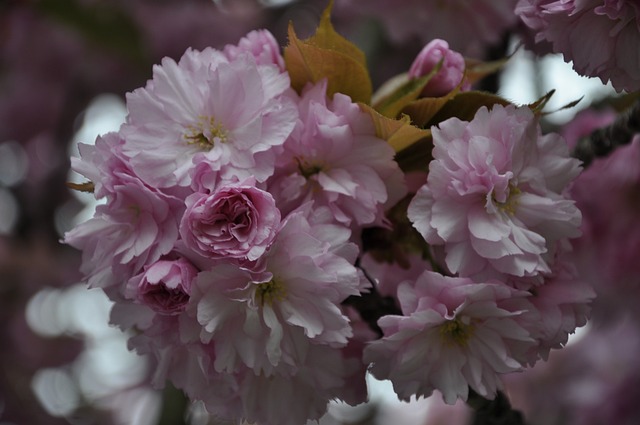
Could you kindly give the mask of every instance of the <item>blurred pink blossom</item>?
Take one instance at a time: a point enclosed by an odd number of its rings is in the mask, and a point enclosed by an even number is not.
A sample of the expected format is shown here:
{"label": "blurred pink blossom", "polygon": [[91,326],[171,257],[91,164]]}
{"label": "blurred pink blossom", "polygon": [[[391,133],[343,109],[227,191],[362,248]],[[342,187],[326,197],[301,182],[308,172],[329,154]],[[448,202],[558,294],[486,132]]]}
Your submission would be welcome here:
{"label": "blurred pink blossom", "polygon": [[392,0],[343,0],[337,2],[337,10],[352,16],[370,16],[381,21],[391,40],[396,44],[406,43],[412,39],[418,39],[425,44],[435,38],[446,39],[454,50],[468,56],[484,57],[485,48],[499,42],[503,34],[517,23],[517,18],[512,11],[517,0],[494,1],[490,0],[404,0],[401,4]]}
{"label": "blurred pink blossom", "polygon": [[254,56],[258,65],[277,65],[283,73],[285,69],[284,59],[281,53],[281,48],[274,36],[268,30],[255,30],[250,32],[245,36],[235,45],[231,44],[225,46],[224,51],[225,55],[232,61],[240,55],[244,53],[249,53]]}
{"label": "blurred pink blossom", "polygon": [[640,42],[640,4],[634,0],[519,0],[515,11],[536,34],[536,42],[551,42],[554,52],[562,53],[566,62],[572,62],[575,70],[582,75],[600,78],[605,85],[609,80],[616,90],[637,91],[640,87],[640,51],[637,47]]}

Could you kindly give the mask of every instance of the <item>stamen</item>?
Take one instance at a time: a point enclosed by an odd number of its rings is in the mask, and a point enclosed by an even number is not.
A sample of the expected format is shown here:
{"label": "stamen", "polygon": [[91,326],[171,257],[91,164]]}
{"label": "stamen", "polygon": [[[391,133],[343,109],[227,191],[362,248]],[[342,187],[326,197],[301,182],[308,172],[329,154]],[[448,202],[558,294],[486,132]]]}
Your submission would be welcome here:
{"label": "stamen", "polygon": [[187,131],[184,135],[187,144],[193,145],[194,144],[203,150],[210,150],[214,146],[216,142],[224,143],[227,141],[228,133],[222,124],[216,121],[215,117],[199,116],[197,124],[192,126],[187,127]]}
{"label": "stamen", "polygon": [[275,301],[280,301],[284,299],[286,295],[286,291],[283,285],[279,282],[273,279],[268,282],[263,283],[259,284],[256,290],[256,299],[259,299],[261,307],[262,305],[263,307],[266,301],[270,305]]}
{"label": "stamen", "polygon": [[510,215],[514,215],[516,211],[516,208],[518,204],[517,199],[517,195],[521,194],[521,190],[516,186],[511,183],[509,185],[509,193],[505,202],[498,202],[494,196],[493,200],[496,206],[501,210],[505,212]]}
{"label": "stamen", "polygon": [[316,174],[317,174],[323,170],[323,167],[320,165],[311,163],[302,158],[296,157],[295,159],[298,164],[298,168],[301,174],[307,179]]}
{"label": "stamen", "polygon": [[441,337],[446,344],[455,344],[462,347],[466,346],[468,341],[473,333],[473,325],[470,323],[465,323],[459,319],[454,319],[446,322],[440,326],[439,331]]}

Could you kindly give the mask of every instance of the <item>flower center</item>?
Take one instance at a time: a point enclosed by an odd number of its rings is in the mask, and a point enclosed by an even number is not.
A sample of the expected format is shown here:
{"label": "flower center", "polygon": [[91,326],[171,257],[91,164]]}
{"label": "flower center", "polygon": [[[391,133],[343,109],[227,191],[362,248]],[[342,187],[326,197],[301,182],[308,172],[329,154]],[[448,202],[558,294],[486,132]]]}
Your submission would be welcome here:
{"label": "flower center", "polygon": [[320,173],[323,169],[322,165],[315,164],[308,161],[303,158],[296,157],[295,159],[298,164],[299,171],[307,180],[314,175]]}
{"label": "flower center", "polygon": [[259,299],[261,306],[264,306],[265,302],[270,305],[275,301],[280,301],[284,299],[286,295],[286,291],[283,285],[279,282],[273,279],[268,282],[263,283],[259,284],[256,290],[256,298]]}
{"label": "flower center", "polygon": [[493,201],[496,206],[501,210],[505,212],[510,215],[515,215],[516,209],[518,202],[517,196],[522,192],[518,187],[511,183],[509,183],[509,192],[505,201],[504,202],[500,202],[496,200],[495,196],[493,196]]}
{"label": "flower center", "polygon": [[216,121],[214,117],[199,116],[196,124],[188,126],[184,137],[188,145],[196,145],[203,150],[210,150],[215,144],[217,142],[223,143],[227,141],[228,133],[222,124]]}
{"label": "flower center", "polygon": [[440,335],[444,342],[448,344],[455,344],[459,346],[465,346],[473,333],[473,325],[457,318],[456,319],[450,320],[441,325],[439,329]]}

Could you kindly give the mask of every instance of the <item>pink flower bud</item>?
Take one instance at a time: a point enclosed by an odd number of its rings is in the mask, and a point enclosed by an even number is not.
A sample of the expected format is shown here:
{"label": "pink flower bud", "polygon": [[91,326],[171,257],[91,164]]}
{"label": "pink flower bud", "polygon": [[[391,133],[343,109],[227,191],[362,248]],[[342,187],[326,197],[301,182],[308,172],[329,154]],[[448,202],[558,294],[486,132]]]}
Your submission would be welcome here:
{"label": "pink flower bud", "polygon": [[[434,39],[423,48],[414,61],[409,70],[409,77],[413,79],[427,75],[437,66],[440,61],[443,61],[440,70],[432,77],[423,90],[422,95],[426,96],[435,97],[443,96],[451,91],[461,82],[464,75],[465,67],[465,62],[463,56],[459,53],[450,49],[446,41],[439,39]],[[467,83],[463,89],[468,89]]]}

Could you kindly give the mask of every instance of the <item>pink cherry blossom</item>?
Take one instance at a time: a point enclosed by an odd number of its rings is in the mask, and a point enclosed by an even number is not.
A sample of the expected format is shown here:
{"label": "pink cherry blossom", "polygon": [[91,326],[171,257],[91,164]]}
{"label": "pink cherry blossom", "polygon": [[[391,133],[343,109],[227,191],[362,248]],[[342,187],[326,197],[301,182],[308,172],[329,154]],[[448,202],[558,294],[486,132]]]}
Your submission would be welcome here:
{"label": "pink cherry blossom", "polygon": [[163,59],[162,64],[154,67],[153,79],[144,86],[127,95],[128,118],[121,131],[126,141],[123,151],[129,156],[136,171],[147,183],[157,187],[190,186],[189,173],[194,157],[203,156],[214,170],[219,171],[225,179],[243,179],[252,175],[261,182],[273,173],[274,148],[281,145],[294,127],[297,113],[290,92],[288,75],[274,65],[258,65],[252,55],[240,55],[230,62],[221,52],[209,48],[201,52],[188,50],[178,63],[168,58]]}
{"label": "pink cherry blossom", "polygon": [[579,176],[570,191],[584,214],[583,228],[583,237],[573,240],[573,260],[577,266],[581,278],[586,280],[597,290],[599,305],[601,310],[617,314],[624,309],[637,314],[636,301],[640,295],[640,264],[637,253],[640,252],[640,228],[637,224],[640,208],[638,200],[638,190],[640,183],[640,137],[636,135],[629,144],[618,148],[607,157],[594,160],[588,168]]}
{"label": "pink cherry blossom", "polygon": [[384,333],[383,339],[372,342],[365,350],[365,361],[372,362],[371,372],[379,379],[390,379],[398,396],[407,401],[412,395],[429,397],[435,389],[441,391],[446,404],[454,404],[458,398],[467,400],[469,387],[484,397],[492,398],[501,386],[499,375],[524,369],[522,358],[525,351],[536,343],[529,333],[517,320],[522,311],[510,309],[509,303],[513,298],[526,296],[525,292],[517,291],[501,283],[475,283],[469,279],[448,277],[426,270],[415,283],[407,282],[400,285],[398,293],[402,316],[383,316],[378,322]]}
{"label": "pink cherry blossom", "polygon": [[[199,274],[196,280],[192,297],[196,299],[193,312],[202,326],[201,339],[205,343],[213,340],[215,347],[215,370],[231,372],[242,366],[253,369],[256,374],[293,374],[310,342],[338,347],[345,346],[352,333],[347,319],[338,306],[347,296],[359,294],[361,276],[353,265],[357,251],[341,249],[349,237],[349,231],[343,227],[344,236],[337,237],[330,228],[323,226],[314,230],[301,211],[297,211],[285,220],[270,249],[264,255],[262,268],[257,272],[229,263],[221,263]],[[338,254],[350,254],[345,258]]]}
{"label": "pink cherry blossom", "polygon": [[[203,401],[208,411],[214,416],[234,422],[241,418],[251,422],[267,425],[297,425],[320,419],[327,411],[328,403],[332,400],[341,399],[354,388],[366,388],[365,377],[366,368],[360,359],[344,354],[344,350],[323,345],[311,345],[304,348],[304,353],[293,375],[285,374],[257,374],[248,368],[231,373],[219,373],[209,369],[206,374],[210,387],[198,387],[188,384],[188,393],[192,399]],[[357,404],[366,401],[366,392],[357,398],[349,398],[348,404]],[[219,384],[222,388],[212,388]]]}
{"label": "pink cherry blossom", "polygon": [[281,71],[285,72],[285,63],[282,55],[280,46],[274,36],[267,30],[255,30],[250,32],[239,41],[237,45],[227,45],[224,49],[224,53],[229,60],[233,60],[238,56],[245,53],[249,53],[255,57],[257,64],[261,65],[268,64],[277,65]]}
{"label": "pink cherry blossom", "polygon": [[532,276],[550,272],[550,263],[557,242],[565,238],[578,236],[581,215],[575,204],[562,193],[567,185],[580,171],[577,160],[570,158],[564,141],[556,134],[541,135],[540,127],[532,112],[526,107],[494,105],[492,110],[482,107],[470,123],[453,117],[432,128],[434,144],[433,155],[427,182],[417,193],[408,208],[408,217],[427,242],[434,245],[444,245],[447,267],[454,273],[479,279],[501,275]]}
{"label": "pink cherry blossom", "polygon": [[528,299],[531,303],[536,316],[539,320],[539,330],[532,332],[534,336],[538,341],[538,346],[536,350],[542,359],[547,360],[550,349],[560,349],[567,343],[569,335],[575,332],[577,328],[584,326],[590,316],[591,308],[591,302],[595,297],[595,291],[579,275],[575,266],[571,261],[571,257],[567,254],[563,254],[555,264],[552,275],[545,279],[544,283],[532,290],[532,296]]}
{"label": "pink cherry blossom", "polygon": [[405,281],[413,281],[426,270],[431,270],[431,265],[423,259],[421,255],[412,253],[406,256],[406,267],[396,263],[381,262],[376,260],[372,255],[366,253],[361,257],[360,266],[366,271],[368,276],[376,282],[376,290],[383,296],[388,296],[395,297],[397,292],[398,286]]}
{"label": "pink cherry blossom", "polygon": [[159,314],[168,315],[175,315],[184,311],[189,300],[192,282],[195,278],[198,272],[194,265],[184,258],[179,258],[175,260],[160,260],[145,268],[144,272],[130,280],[129,285],[134,287],[136,298],[142,303],[146,305]]}
{"label": "pink cherry blossom", "polygon": [[81,270],[86,276],[89,286],[104,287],[115,285],[121,280],[125,281],[142,270],[143,266],[159,260],[161,256],[170,252],[178,238],[178,220],[184,209],[179,199],[149,187],[136,176],[125,161],[120,149],[121,145],[119,137],[113,133],[98,139],[95,150],[85,146],[81,149],[82,159],[74,161],[74,167],[92,179],[100,197],[106,197],[106,203],[96,207],[94,217],[76,227],[64,235],[64,242],[82,251],[83,258]]}
{"label": "pink cherry blossom", "polygon": [[129,163],[130,159],[123,153],[124,139],[117,133],[112,132],[97,137],[94,145],[79,143],[78,148],[80,157],[71,157],[71,168],[88,179],[94,186],[94,196],[98,199],[102,198],[115,191],[114,186],[121,184],[126,177],[135,175]]}
{"label": "pink cherry blossom", "polygon": [[640,6],[636,1],[628,0],[520,0],[515,11],[536,34],[536,42],[550,42],[554,52],[563,54],[565,61],[572,62],[574,69],[582,75],[598,77],[605,83],[610,82],[618,90],[634,91],[640,89],[640,50],[636,48],[640,41]]}
{"label": "pink cherry blossom", "polygon": [[326,92],[327,84],[325,80],[313,86],[308,86],[302,95],[299,105],[300,118],[294,131],[284,145],[285,151],[279,160],[275,175],[268,183],[269,191],[274,194],[278,204],[284,214],[311,200],[318,206],[328,206],[337,221],[346,225],[383,223],[385,206],[390,206],[402,198],[405,192],[403,175],[394,159],[394,151],[385,141],[377,137],[371,118],[346,96],[340,93],[334,94],[332,100],[327,99]]}
{"label": "pink cherry blossom", "polygon": [[273,240],[280,223],[281,216],[273,198],[269,193],[255,187],[255,180],[250,179],[234,184],[222,184],[214,193],[195,193],[186,198],[186,210],[180,223],[180,233],[186,246],[205,258],[222,258],[255,261],[264,253]]}
{"label": "pink cherry blossom", "polygon": [[[465,70],[465,62],[463,56],[459,53],[449,48],[449,44],[444,40],[438,39],[434,39],[426,45],[422,49],[410,67],[408,74],[410,78],[417,78],[428,74],[442,61],[441,68],[429,81],[423,90],[422,95],[425,96],[437,97],[442,96],[450,92],[462,82]],[[462,89],[469,89],[469,84],[465,84]]]}

